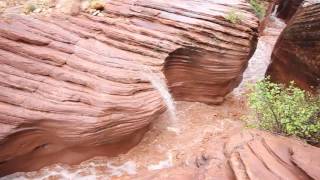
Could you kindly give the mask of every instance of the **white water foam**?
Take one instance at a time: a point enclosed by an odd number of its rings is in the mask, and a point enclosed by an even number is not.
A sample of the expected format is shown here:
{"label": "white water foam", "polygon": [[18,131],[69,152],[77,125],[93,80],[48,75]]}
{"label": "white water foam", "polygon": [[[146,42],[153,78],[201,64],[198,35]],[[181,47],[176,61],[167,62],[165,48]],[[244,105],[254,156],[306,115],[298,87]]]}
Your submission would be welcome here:
{"label": "white water foam", "polygon": [[[146,67],[142,69],[144,69],[143,76],[147,77],[147,78],[151,83],[154,88],[158,91],[163,99],[166,106],[168,110],[171,120],[173,126],[176,126],[177,122],[177,118],[176,111],[175,103],[173,98],[169,91],[167,86],[165,80],[161,79],[158,75],[152,72],[149,68]],[[177,127],[168,127],[167,130],[170,131],[174,132],[177,134],[181,133],[180,132],[180,129]]]}
{"label": "white water foam", "polygon": [[111,173],[110,177],[111,176],[115,176],[119,177],[126,173],[127,174],[132,175],[136,174],[136,163],[132,161],[129,161],[120,166],[117,166],[113,165],[110,163],[107,164],[107,167],[111,169],[110,171]]}
{"label": "white water foam", "polygon": [[144,77],[145,75],[151,83],[154,88],[159,92],[165,103],[171,116],[175,121],[176,117],[176,110],[174,101],[170,93],[164,80],[163,80],[158,76],[150,70],[149,69],[147,73],[144,73]]}
{"label": "white water foam", "polygon": [[[71,170],[63,166],[57,165],[54,166],[47,169],[43,169],[42,175],[39,176],[41,177],[33,178],[29,178],[27,174],[22,175],[24,176],[19,175],[22,173],[17,173],[7,176],[3,178],[0,178],[2,180],[13,180],[11,179],[20,180],[47,180],[53,178],[55,178],[63,180],[74,180],[72,179],[81,180],[95,180],[101,178],[107,180],[108,180],[115,176],[118,177],[126,174],[131,175],[133,175],[137,173],[136,167],[136,163],[133,161],[128,161],[123,164],[118,166],[114,165],[111,164],[113,163],[109,163],[105,166],[100,165],[102,164],[91,163],[74,171]],[[96,171],[97,168],[105,168],[108,173],[109,174],[102,174]]]}
{"label": "white water foam", "polygon": [[170,153],[169,151],[167,154],[167,159],[159,162],[156,164],[152,164],[148,166],[148,170],[158,170],[166,168],[169,168],[173,166],[172,155],[171,151]]}

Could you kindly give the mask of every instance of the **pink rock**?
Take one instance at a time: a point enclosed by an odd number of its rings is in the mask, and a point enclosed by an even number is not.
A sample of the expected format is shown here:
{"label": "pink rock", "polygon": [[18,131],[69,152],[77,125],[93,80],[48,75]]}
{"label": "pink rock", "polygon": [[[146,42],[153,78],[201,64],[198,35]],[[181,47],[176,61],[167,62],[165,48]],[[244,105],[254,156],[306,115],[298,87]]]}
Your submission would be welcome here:
{"label": "pink rock", "polygon": [[[160,93],[152,85],[147,73],[152,72],[165,82],[165,75],[173,93],[178,99],[211,103],[221,102],[224,96],[240,83],[242,74],[255,47],[258,20],[249,8],[249,4],[244,0],[238,0],[229,6],[210,1],[178,0],[131,1],[113,0],[106,5],[105,12],[107,16],[101,17],[84,14],[73,16],[52,13],[51,17],[31,16],[8,14],[0,19],[0,172],[1,176],[18,171],[28,171],[35,170],[47,165],[59,162],[74,164],[98,155],[116,155],[124,152],[139,142],[151,121],[157,118],[166,108]],[[224,15],[234,9],[241,9],[243,19],[240,24],[233,24],[224,20]]]}

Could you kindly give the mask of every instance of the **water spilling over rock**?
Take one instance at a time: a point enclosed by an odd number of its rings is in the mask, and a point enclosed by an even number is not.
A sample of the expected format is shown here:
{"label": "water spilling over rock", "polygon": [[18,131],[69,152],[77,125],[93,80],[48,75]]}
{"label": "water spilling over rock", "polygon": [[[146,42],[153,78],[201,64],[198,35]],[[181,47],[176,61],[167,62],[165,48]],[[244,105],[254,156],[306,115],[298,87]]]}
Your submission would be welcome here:
{"label": "water spilling over rock", "polygon": [[147,78],[151,83],[154,88],[159,92],[165,103],[168,111],[169,111],[170,117],[171,118],[173,122],[175,122],[177,118],[176,113],[175,103],[173,98],[169,91],[169,90],[164,79],[165,78],[158,77],[160,76],[154,73],[150,70],[146,70],[148,71],[142,74],[147,77]]}

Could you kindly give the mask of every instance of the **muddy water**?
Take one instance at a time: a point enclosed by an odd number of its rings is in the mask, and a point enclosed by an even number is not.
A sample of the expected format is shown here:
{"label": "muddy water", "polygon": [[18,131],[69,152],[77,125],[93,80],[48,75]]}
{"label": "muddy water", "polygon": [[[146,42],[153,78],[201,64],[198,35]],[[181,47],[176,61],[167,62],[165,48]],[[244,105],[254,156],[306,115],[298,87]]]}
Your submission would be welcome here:
{"label": "muddy water", "polygon": [[[195,159],[205,146],[208,138],[212,139],[216,138],[217,144],[220,138],[239,131],[243,128],[242,116],[246,115],[247,109],[245,102],[245,87],[246,83],[256,81],[264,77],[264,74],[269,63],[272,49],[277,37],[284,26],[282,22],[275,18],[271,18],[270,23],[262,37],[260,37],[257,49],[250,61],[247,69],[244,75],[244,79],[240,86],[231,93],[227,98],[225,103],[219,106],[209,106],[201,103],[187,102],[176,102],[176,118],[175,127],[172,127],[172,122],[169,113],[163,115],[153,123],[151,129],[145,136],[141,143],[127,153],[114,158],[98,157],[94,158],[76,166],[58,165],[54,165],[35,172],[23,173],[18,173],[5,177],[4,179],[70,179],[118,179],[129,178],[134,175],[144,174],[150,171],[182,165],[191,166],[195,164]],[[180,133],[176,133],[176,127],[180,129]]]}

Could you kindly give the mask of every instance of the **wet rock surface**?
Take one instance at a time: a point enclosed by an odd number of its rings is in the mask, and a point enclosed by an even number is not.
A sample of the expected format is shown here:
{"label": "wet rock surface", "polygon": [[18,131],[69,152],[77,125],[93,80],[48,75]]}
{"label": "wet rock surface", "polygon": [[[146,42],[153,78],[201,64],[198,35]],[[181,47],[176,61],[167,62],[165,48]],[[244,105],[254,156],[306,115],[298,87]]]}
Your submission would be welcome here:
{"label": "wet rock surface", "polygon": [[[0,140],[0,174],[4,175],[18,171],[31,171],[56,162],[74,164],[98,155],[114,155],[125,152],[140,141],[149,124],[165,110],[165,103],[158,90],[153,87],[151,74],[164,81],[163,66],[169,54],[179,49],[197,49],[215,55],[222,53],[232,57],[228,63],[222,63],[217,59],[202,59],[193,63],[207,65],[211,60],[216,63],[210,69],[220,83],[226,85],[227,89],[216,88],[217,91],[227,91],[219,95],[220,99],[240,82],[242,73],[253,50],[254,37],[258,22],[254,14],[246,9],[250,6],[244,1],[234,1],[227,6],[209,1],[144,1],[127,1],[115,0],[109,2],[104,11],[109,15],[105,17],[92,16],[85,14],[70,16],[52,13],[50,17],[20,15],[13,13],[6,13],[0,20]],[[232,24],[223,18],[224,13],[234,9],[242,9],[244,17],[241,24]],[[207,102],[218,97],[213,96],[199,101]],[[215,36],[219,42],[213,41],[208,35]],[[214,69],[223,66],[223,73]],[[228,43],[231,38],[236,43]]]}
{"label": "wet rock surface", "polygon": [[[249,82],[254,82],[264,77],[265,71],[269,62],[272,50],[278,35],[284,24],[276,19],[271,19],[272,24],[266,28],[264,36],[260,37],[257,50],[249,62],[248,67],[243,75],[244,79],[238,88],[235,89],[230,95],[226,96],[225,102],[219,106],[215,105],[210,106],[202,103],[194,102],[184,102],[178,101],[176,104],[176,118],[172,119],[169,112],[164,113],[156,120],[151,123],[150,129],[145,135],[141,142],[127,153],[119,155],[115,157],[97,157],[84,162],[79,165],[70,166],[65,164],[58,164],[45,167],[38,171],[23,173],[16,173],[5,177],[5,179],[21,178],[30,179],[38,178],[43,179],[96,179],[100,180],[111,179],[139,179],[143,178],[164,179],[204,179],[203,177],[210,179],[234,178],[232,170],[229,166],[224,154],[224,146],[230,139],[230,137],[235,135],[242,131],[244,124],[241,120],[243,116],[248,113],[245,96],[243,95],[246,91],[246,84]],[[208,167],[215,170],[206,172]]]}
{"label": "wet rock surface", "polygon": [[[0,31],[0,78],[0,87],[8,91],[0,91],[1,111],[0,122],[2,142],[9,144],[0,147],[0,172],[6,174],[17,171],[30,171],[48,164],[54,164],[33,172],[20,172],[4,177],[3,179],[137,179],[200,179],[319,179],[319,149],[295,139],[278,136],[254,130],[244,130],[244,124],[241,120],[248,111],[244,94],[246,84],[263,78],[277,37],[283,27],[283,23],[272,17],[259,40],[258,47],[243,75],[244,80],[233,93],[225,97],[225,102],[217,107],[195,102],[176,102],[176,118],[172,118],[169,112],[163,114],[165,104],[161,95],[150,83],[154,74],[164,79],[161,69],[168,59],[183,59],[181,53],[172,54],[189,48],[188,55],[201,57],[200,63],[207,59],[209,45],[201,45],[191,48],[187,45],[190,41],[190,37],[202,36],[203,27],[196,26],[202,19],[191,25],[192,32],[177,27],[171,28],[175,23],[163,17],[156,17],[149,11],[128,10],[118,5],[123,10],[131,12],[130,16],[113,19],[121,13],[109,10],[107,18],[94,17],[83,14],[78,17],[55,15],[51,18],[18,16],[14,15],[1,20]],[[153,41],[162,37],[161,42],[156,44],[159,51],[151,51]],[[51,117],[46,120],[39,119],[38,114],[29,111],[44,112],[40,117]],[[99,156],[77,165],[67,165],[88,159],[94,156]],[[56,66],[66,71],[53,73]],[[144,36],[152,37],[146,41],[137,41]],[[80,109],[68,109],[68,105],[72,106],[79,105]],[[132,24],[133,20],[145,22],[138,25]],[[74,91],[79,91],[84,94],[73,96]],[[50,102],[61,109],[52,109]],[[60,114],[68,118],[55,119]],[[167,45],[174,42],[182,42],[178,45]],[[104,155],[114,155],[123,153],[112,158]],[[109,124],[109,117],[116,118]],[[42,83],[46,84],[45,88],[38,85]],[[16,107],[8,110],[7,105]],[[24,109],[17,112],[17,106]],[[208,96],[203,102],[209,103]],[[123,42],[136,42],[137,45]],[[95,112],[99,112],[99,116],[94,116]],[[29,93],[26,98],[23,93]],[[77,120],[75,114],[80,114]],[[118,99],[125,98],[125,102]],[[201,40],[195,37],[194,41]],[[93,139],[85,141],[89,137]]]}
{"label": "wet rock surface", "polygon": [[320,84],[320,58],[319,54],[320,48],[319,44],[320,38],[319,33],[320,23],[319,14],[320,4],[315,1],[305,1],[304,3],[290,21],[280,36],[274,49],[272,56],[272,62],[267,71],[267,75],[270,75],[273,81],[287,84],[291,81],[295,81],[298,86],[309,91],[315,91]]}
{"label": "wet rock surface", "polygon": [[303,2],[303,0],[280,0],[276,1],[277,6],[278,5],[276,10],[277,12],[277,17],[282,19],[286,22],[290,22],[289,21],[294,15],[298,9],[299,7]]}
{"label": "wet rock surface", "polygon": [[[252,179],[254,180],[259,179],[263,180],[276,179],[295,179],[299,180],[306,179],[318,179],[320,174],[319,169],[319,164],[316,160],[320,155],[320,149],[303,143],[297,140],[274,135],[264,132],[252,130],[247,130],[219,141],[219,143],[209,140],[209,141],[206,147],[196,159],[194,166],[185,167],[181,166],[144,175],[142,174],[130,179],[177,179],[227,179]],[[215,151],[218,149],[224,153],[219,154]],[[202,163],[199,164],[199,157]]]}

